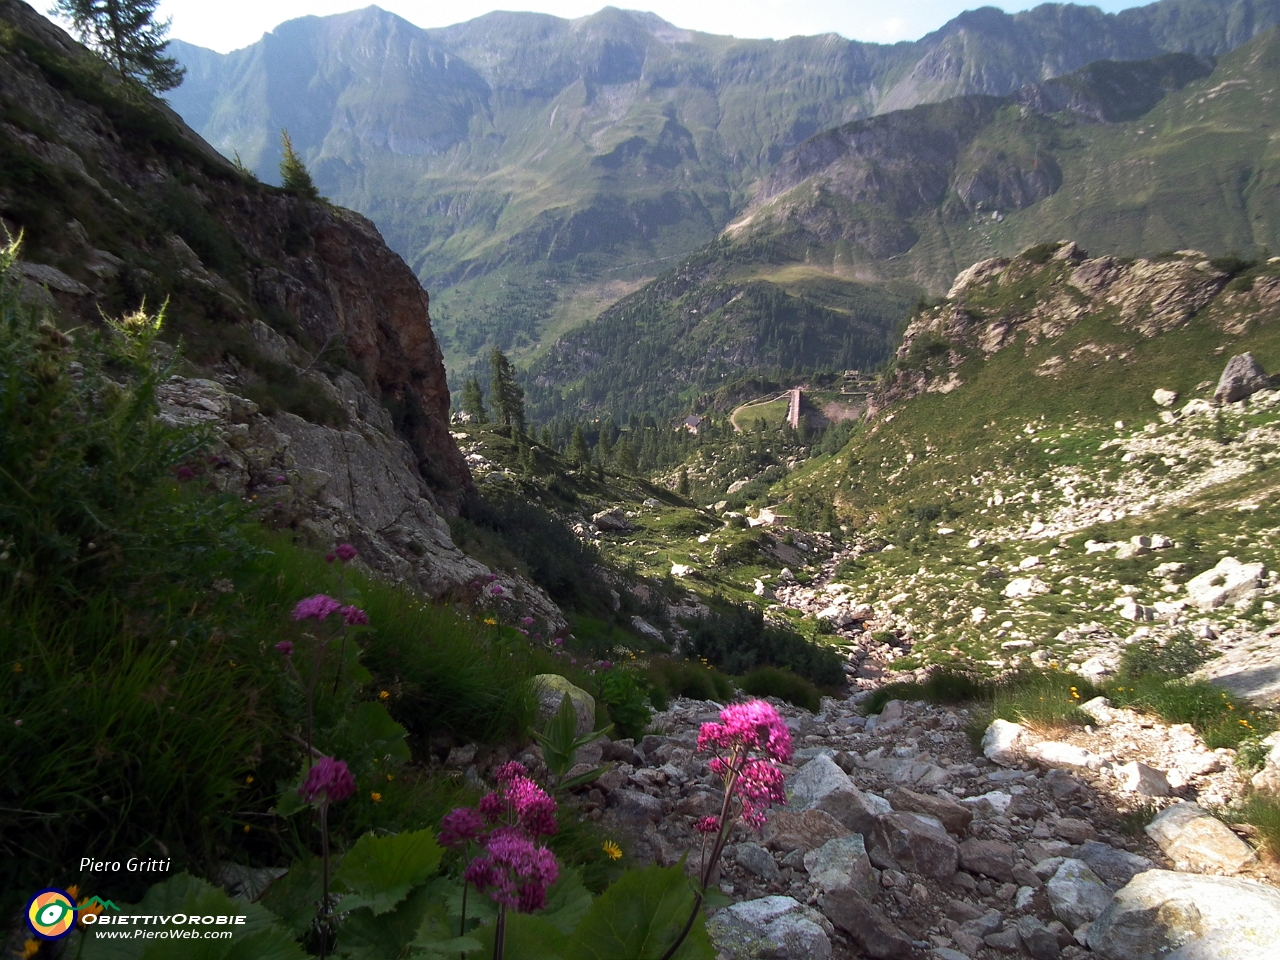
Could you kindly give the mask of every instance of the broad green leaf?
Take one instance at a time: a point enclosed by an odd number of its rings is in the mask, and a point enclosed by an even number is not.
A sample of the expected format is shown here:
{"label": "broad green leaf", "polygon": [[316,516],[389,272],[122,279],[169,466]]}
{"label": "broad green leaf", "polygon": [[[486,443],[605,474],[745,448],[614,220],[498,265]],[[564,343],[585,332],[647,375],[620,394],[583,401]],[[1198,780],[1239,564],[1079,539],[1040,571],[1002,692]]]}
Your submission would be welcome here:
{"label": "broad green leaf", "polygon": [[423,952],[429,954],[460,954],[470,952],[480,952],[483,948],[481,942],[471,937],[455,937],[448,940],[436,941],[425,944],[414,944],[413,949],[417,952]]}
{"label": "broad green leaf", "polygon": [[[90,935],[84,937],[78,954],[81,960],[306,960],[306,956],[289,931],[276,922],[276,918],[263,906],[232,899],[223,890],[183,872],[151,887],[137,906],[122,905],[123,914],[168,917],[178,914],[201,916],[247,916],[244,925],[230,922],[215,928],[232,930],[232,936],[225,939],[146,938],[110,939]],[[147,931],[188,930],[202,932],[216,927],[166,924],[154,924]],[[134,930],[144,928],[131,926],[104,929]]]}
{"label": "broad green leaf", "polygon": [[615,766],[613,762],[609,762],[604,765],[582,774],[563,781],[559,784],[560,789],[570,789],[593,781]]}
{"label": "broad green leaf", "polygon": [[414,890],[391,911],[378,915],[368,906],[352,911],[345,917],[339,932],[336,952],[353,960],[386,960],[401,957],[433,913],[443,920],[443,905],[428,885]]}
{"label": "broad green leaf", "polygon": [[563,934],[570,935],[589,910],[592,902],[592,895],[584,886],[582,880],[582,872],[580,868],[567,868],[562,870],[556,883],[548,890],[545,908],[537,915],[552,924]]}
{"label": "broad green leaf", "polygon": [[[564,960],[565,956],[563,952],[566,938],[552,923],[540,916],[507,912],[504,956],[509,960]],[[495,924],[491,921],[471,934],[481,943],[481,951],[476,960],[492,956]],[[624,955],[618,954],[610,960],[623,960]]]}
{"label": "broad green leaf", "polygon": [[394,908],[415,887],[424,884],[438,866],[443,851],[435,841],[432,830],[426,829],[379,838],[371,833],[364,834],[345,855],[334,879],[349,895],[340,902],[338,910],[347,911],[363,906],[370,906],[374,914],[382,914]]}
{"label": "broad green leaf", "polygon": [[352,756],[357,752],[373,760],[386,760],[397,763],[407,762],[410,758],[410,751],[405,741],[407,730],[394,720],[382,703],[371,701],[358,704],[351,713],[343,739],[353,747]]}
{"label": "broad green leaf", "polygon": [[289,872],[272,883],[260,899],[261,904],[281,919],[281,923],[296,936],[301,936],[309,927],[317,914],[322,893],[322,864],[319,857],[291,865]]}
{"label": "broad green leaf", "polygon": [[[630,960],[658,960],[669,948],[685,925],[696,900],[681,867],[652,867],[630,871],[598,897],[565,946],[564,960],[613,960],[624,957]],[[715,953],[706,934],[704,917],[698,915],[688,935],[674,956],[675,960],[713,960]]]}

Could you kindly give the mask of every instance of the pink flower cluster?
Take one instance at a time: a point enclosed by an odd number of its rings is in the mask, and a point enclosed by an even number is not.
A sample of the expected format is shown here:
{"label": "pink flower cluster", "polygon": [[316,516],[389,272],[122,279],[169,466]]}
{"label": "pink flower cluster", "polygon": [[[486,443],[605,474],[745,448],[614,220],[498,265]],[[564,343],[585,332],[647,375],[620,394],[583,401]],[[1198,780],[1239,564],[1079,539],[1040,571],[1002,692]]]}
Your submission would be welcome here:
{"label": "pink flower cluster", "polygon": [[[696,745],[699,752],[710,749],[717,753],[708,766],[724,783],[741,804],[741,818],[748,826],[763,826],[766,810],[773,804],[785,805],[784,775],[778,764],[790,762],[792,755],[790,732],[774,708],[763,700],[727,706],[721,713],[721,722],[702,724]],[[713,828],[708,819],[697,826],[700,831],[709,833],[719,829],[718,821]]]}
{"label": "pink flower cluster", "polygon": [[708,747],[728,749],[738,746],[748,749],[762,750],[769,758],[779,763],[788,763],[792,756],[790,732],[774,708],[765,701],[756,700],[741,704],[731,704],[721,711],[721,723],[707,723],[701,726],[696,747],[700,752]]}
{"label": "pink flower cluster", "polygon": [[538,845],[514,828],[502,828],[491,833],[485,842],[486,852],[475,858],[465,870],[464,878],[480,891],[485,892],[496,902],[526,913],[540,909],[545,905],[547,888],[558,878],[558,866],[551,851]]}
{"label": "pink flower cluster", "polygon": [[319,594],[301,601],[295,606],[293,617],[296,622],[311,618],[320,623],[336,612],[341,614],[348,625],[366,625],[370,622],[367,613],[353,605],[343,605],[335,599],[323,594]]}
{"label": "pink flower cluster", "polygon": [[464,873],[465,880],[490,896],[494,901],[522,912],[533,912],[545,904],[546,890],[558,877],[558,866],[551,851],[537,844],[535,838],[556,833],[556,802],[532,780],[524,766],[513,761],[496,768],[494,775],[499,787],[481,799],[477,809],[457,808],[442,819],[439,840],[445,846],[460,849],[473,842],[480,844],[485,850],[469,864]]}
{"label": "pink flower cluster", "polygon": [[355,790],[355,781],[344,761],[322,756],[311,768],[304,782],[296,792],[309,804],[318,801],[322,803],[338,802],[352,795]]}

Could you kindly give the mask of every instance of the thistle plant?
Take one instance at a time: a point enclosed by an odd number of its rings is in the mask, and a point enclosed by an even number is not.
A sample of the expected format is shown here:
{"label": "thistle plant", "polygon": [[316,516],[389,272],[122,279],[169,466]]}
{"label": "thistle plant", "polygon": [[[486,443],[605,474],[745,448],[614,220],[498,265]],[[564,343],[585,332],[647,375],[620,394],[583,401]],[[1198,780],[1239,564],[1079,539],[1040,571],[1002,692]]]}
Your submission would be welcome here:
{"label": "thistle plant", "polygon": [[322,847],[322,895],[319,914],[320,956],[323,960],[327,951],[330,932],[329,874],[330,856],[329,836],[327,815],[330,805],[351,796],[355,790],[355,782],[345,762],[328,757],[322,756],[311,766],[303,783],[298,789],[298,793],[308,805],[318,808]]}
{"label": "thistle plant", "polygon": [[556,801],[529,777],[526,767],[515,761],[500,766],[494,773],[498,788],[481,798],[477,808],[457,808],[442,820],[439,840],[444,846],[467,850],[476,843],[482,851],[465,867],[460,937],[466,933],[466,895],[469,886],[487,894],[498,905],[493,960],[503,960],[507,909],[529,914],[545,906],[547,889],[556,881],[560,870],[552,852],[537,841],[558,831]]}
{"label": "thistle plant", "polygon": [[661,960],[671,960],[691,930],[732,829],[738,821],[752,828],[762,827],[767,809],[774,804],[785,805],[784,775],[779,766],[791,760],[792,748],[789,730],[775,709],[764,701],[757,700],[727,706],[721,711],[719,723],[711,722],[701,725],[696,751],[713,753],[709,769],[722,780],[724,790],[720,814],[703,818],[694,826],[703,837],[698,884],[693,909],[680,934]]}

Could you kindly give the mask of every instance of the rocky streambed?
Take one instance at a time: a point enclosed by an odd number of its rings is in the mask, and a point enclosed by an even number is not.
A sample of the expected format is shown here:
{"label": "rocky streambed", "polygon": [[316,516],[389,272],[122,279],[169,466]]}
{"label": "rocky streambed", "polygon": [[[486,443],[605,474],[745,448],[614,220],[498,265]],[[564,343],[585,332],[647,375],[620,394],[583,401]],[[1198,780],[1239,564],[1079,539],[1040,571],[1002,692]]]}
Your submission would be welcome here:
{"label": "rocky streambed", "polygon": [[[865,716],[860,692],[846,700],[825,699],[818,715],[774,700],[791,730],[796,751],[787,778],[788,804],[772,810],[761,832],[738,828],[720,863],[719,886],[736,903],[713,912],[708,927],[723,958],[919,958],[988,960],[1016,956],[1138,960],[1280,956],[1280,891],[1246,839],[1204,809],[1232,802],[1245,790],[1229,750],[1209,750],[1188,725],[1169,726],[1098,700],[1086,705],[1095,725],[1042,734],[999,720],[987,728],[980,747],[973,740],[982,723],[967,708],[891,701],[878,716]],[[643,740],[597,744],[580,760],[616,764],[585,793],[586,815],[601,822],[636,861],[676,864],[687,851],[689,872],[696,871],[700,840],[693,823],[719,811],[719,786],[695,746],[699,724],[718,718],[719,704],[677,699]]]}

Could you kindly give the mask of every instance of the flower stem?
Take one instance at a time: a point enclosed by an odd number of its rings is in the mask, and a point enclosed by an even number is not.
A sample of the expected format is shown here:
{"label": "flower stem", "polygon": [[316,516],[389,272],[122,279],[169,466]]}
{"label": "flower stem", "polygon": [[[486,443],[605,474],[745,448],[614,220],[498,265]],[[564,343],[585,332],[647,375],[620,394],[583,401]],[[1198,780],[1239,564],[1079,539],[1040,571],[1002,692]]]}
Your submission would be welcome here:
{"label": "flower stem", "polygon": [[[465,936],[466,932],[466,910],[467,906],[468,882],[464,879],[462,898],[460,930],[459,937]],[[465,960],[465,953],[460,955],[463,960]]]}
{"label": "flower stem", "polygon": [[503,960],[505,947],[506,905],[500,904],[495,930],[495,935],[493,960]]}
{"label": "flower stem", "polygon": [[327,821],[328,802],[326,798],[319,807],[320,817],[322,848],[322,898],[320,908],[320,959],[324,960],[327,952],[329,932],[329,839]]}

